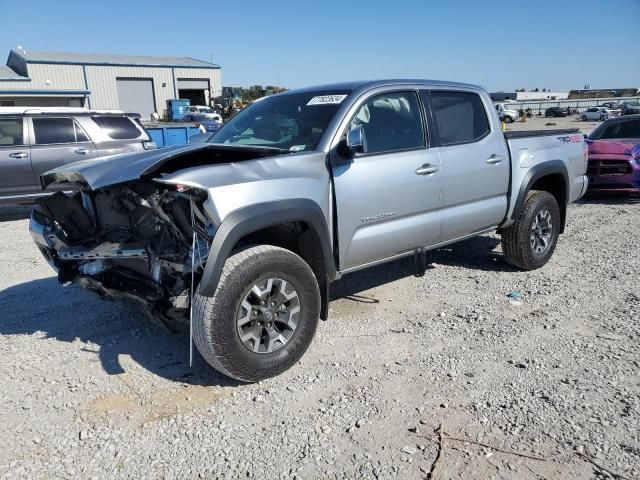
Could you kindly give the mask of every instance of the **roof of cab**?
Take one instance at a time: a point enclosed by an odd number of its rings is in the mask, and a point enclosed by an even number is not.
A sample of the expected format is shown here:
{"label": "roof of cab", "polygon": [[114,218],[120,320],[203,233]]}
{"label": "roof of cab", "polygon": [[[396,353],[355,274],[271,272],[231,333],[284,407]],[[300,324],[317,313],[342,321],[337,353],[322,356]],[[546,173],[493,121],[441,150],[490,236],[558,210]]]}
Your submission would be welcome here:
{"label": "roof of cab", "polygon": [[426,87],[459,87],[477,89],[481,89],[481,87],[471,84],[450,81],[418,79],[383,79],[379,80],[351,81],[306,87],[292,90],[284,93],[297,93],[327,91],[347,91],[352,92],[356,90],[367,90],[373,88],[384,86],[401,85],[423,85]]}

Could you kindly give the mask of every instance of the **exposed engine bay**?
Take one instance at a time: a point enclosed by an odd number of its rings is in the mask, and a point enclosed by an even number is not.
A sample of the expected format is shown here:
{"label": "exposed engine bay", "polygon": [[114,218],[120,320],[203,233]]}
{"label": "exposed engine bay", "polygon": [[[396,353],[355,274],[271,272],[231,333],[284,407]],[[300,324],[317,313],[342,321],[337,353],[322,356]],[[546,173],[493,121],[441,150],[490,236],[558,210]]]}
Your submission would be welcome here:
{"label": "exposed engine bay", "polygon": [[196,284],[203,271],[215,229],[202,210],[203,192],[179,185],[166,185],[150,181],[139,181],[100,189],[94,191],[86,189],[70,196],[60,192],[39,201],[32,215],[31,230],[39,248],[58,273],[58,280],[64,284],[75,282],[103,297],[117,298],[142,307],[152,318],[188,320],[192,285]]}

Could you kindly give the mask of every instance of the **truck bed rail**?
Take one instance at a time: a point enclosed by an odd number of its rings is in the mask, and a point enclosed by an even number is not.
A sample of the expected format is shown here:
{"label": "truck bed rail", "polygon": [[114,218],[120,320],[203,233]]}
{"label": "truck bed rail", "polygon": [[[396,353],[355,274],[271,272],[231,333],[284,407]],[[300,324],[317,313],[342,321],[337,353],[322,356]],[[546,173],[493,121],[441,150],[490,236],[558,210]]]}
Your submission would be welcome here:
{"label": "truck bed rail", "polygon": [[538,130],[516,131],[512,131],[504,132],[505,139],[525,138],[537,136],[554,135],[575,134],[581,131],[577,128],[573,128],[569,129],[546,129]]}

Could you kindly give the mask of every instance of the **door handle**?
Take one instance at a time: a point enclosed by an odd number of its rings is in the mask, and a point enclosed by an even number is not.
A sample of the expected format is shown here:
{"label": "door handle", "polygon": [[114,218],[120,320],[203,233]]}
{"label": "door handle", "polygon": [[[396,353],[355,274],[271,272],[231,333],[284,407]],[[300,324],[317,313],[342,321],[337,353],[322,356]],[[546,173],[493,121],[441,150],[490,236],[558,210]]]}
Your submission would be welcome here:
{"label": "door handle", "polygon": [[91,153],[91,150],[82,148],[74,150],[74,153],[84,155]]}
{"label": "door handle", "polygon": [[12,158],[19,159],[28,158],[29,156],[29,154],[25,152],[15,152],[17,153],[13,153],[9,154],[9,157]]}
{"label": "door handle", "polygon": [[504,159],[504,157],[494,154],[492,154],[486,161],[486,163],[491,164],[497,164],[503,161]]}
{"label": "door handle", "polygon": [[415,173],[419,175],[427,175],[432,174],[438,171],[439,167],[436,166],[431,164],[423,164],[422,166],[415,170]]}

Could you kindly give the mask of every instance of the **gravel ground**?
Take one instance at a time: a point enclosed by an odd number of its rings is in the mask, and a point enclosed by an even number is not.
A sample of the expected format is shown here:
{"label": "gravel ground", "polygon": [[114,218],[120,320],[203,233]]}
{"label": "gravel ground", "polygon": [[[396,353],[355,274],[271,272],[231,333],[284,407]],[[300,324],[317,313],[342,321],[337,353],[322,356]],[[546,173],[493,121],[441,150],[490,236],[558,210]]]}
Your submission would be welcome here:
{"label": "gravel ground", "polygon": [[[237,384],[211,371],[198,356],[192,369],[188,364],[188,331],[169,332],[114,303],[104,302],[77,287],[61,287],[27,234],[28,208],[0,208],[0,404],[4,412],[0,426],[0,478],[259,478],[263,479],[398,478],[453,478],[640,478],[640,304],[638,243],[640,196],[592,198],[569,207],[569,224],[549,265],[528,274],[513,270],[502,262],[498,236],[486,235],[431,253],[431,267],[421,279],[411,276],[412,262],[404,260],[347,276],[336,285],[329,321],[321,323],[313,344],[300,363],[281,376],[253,385]],[[508,298],[509,292],[520,292],[521,298]]]}

